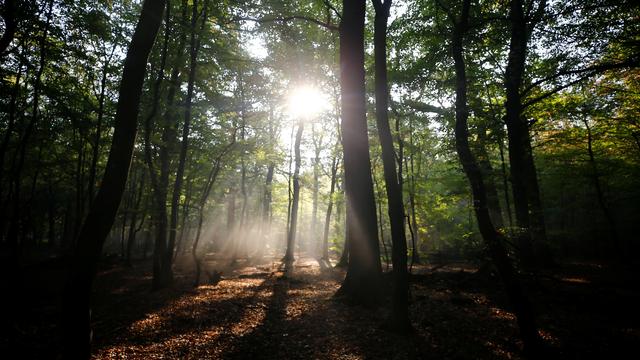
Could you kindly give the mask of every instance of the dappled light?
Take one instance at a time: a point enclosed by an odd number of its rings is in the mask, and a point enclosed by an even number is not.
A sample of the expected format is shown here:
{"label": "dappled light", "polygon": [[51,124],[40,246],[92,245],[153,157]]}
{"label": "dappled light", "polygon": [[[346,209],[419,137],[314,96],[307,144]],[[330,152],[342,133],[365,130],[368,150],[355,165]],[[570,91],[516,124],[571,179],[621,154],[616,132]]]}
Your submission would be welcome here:
{"label": "dappled light", "polygon": [[159,0],[123,1],[4,0],[0,2],[0,268],[5,299],[0,330],[1,354],[15,359],[484,359],[513,360],[615,358],[635,352],[640,339],[638,269],[640,196],[640,70],[638,7],[626,1],[464,0],[329,0],[271,1]]}

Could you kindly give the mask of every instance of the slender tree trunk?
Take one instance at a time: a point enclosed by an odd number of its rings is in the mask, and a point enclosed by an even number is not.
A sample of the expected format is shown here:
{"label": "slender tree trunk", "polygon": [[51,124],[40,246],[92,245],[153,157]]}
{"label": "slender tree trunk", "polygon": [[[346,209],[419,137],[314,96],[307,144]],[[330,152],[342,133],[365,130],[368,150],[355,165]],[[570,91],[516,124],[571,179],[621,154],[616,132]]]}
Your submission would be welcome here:
{"label": "slender tree trunk", "polygon": [[186,253],[184,249],[184,240],[188,235],[189,231],[188,227],[187,222],[190,216],[191,204],[193,196],[193,177],[187,177],[187,185],[184,204],[182,206],[182,212],[180,228],[180,233],[177,239],[176,244],[176,249],[173,256],[174,263],[178,255]]}
{"label": "slender tree trunk", "polygon": [[147,60],[162,19],[162,12],[165,4],[164,0],[144,0],[140,19],[136,27],[126,55],[116,111],[112,145],[101,186],[81,230],[70,268],[63,305],[63,318],[64,359],[90,359],[91,341],[91,320],[90,299],[92,284],[96,274],[98,263],[104,242],[112,226],[124,191],[133,151],[136,135],[138,114],[141,92],[145,76]]}
{"label": "slender tree trunk", "polygon": [[294,260],[295,241],[297,228],[299,201],[300,192],[299,175],[301,163],[301,159],[300,148],[303,130],[304,128],[304,124],[301,120],[298,125],[298,131],[297,129],[294,149],[295,155],[293,179],[293,194],[291,206],[291,219],[287,237],[287,246],[286,253],[284,258],[285,262],[290,262]]}
{"label": "slender tree trunk", "polygon": [[464,170],[472,189],[474,209],[478,222],[479,229],[492,257],[494,263],[505,285],[506,291],[514,310],[525,347],[525,353],[535,359],[540,342],[531,305],[523,291],[514,268],[508,256],[500,234],[496,231],[489,213],[487,195],[481,170],[469,146],[469,133],[467,124],[469,113],[467,102],[467,83],[464,59],[463,40],[468,27],[468,22],[471,0],[464,0],[460,18],[454,25],[452,44],[452,52],[455,66],[456,82],[456,121],[455,125],[456,149]]}
{"label": "slender tree trunk", "polygon": [[115,47],[114,47],[110,56],[106,59],[102,69],[102,75],[100,85],[100,93],[98,96],[98,101],[99,105],[98,108],[96,128],[90,169],[88,182],[89,186],[87,196],[88,194],[89,207],[91,207],[95,191],[95,183],[97,172],[97,164],[99,156],[100,143],[102,134],[102,122],[103,122],[106,94],[107,70],[112,58]]}
{"label": "slender tree trunk", "polygon": [[257,260],[261,259],[264,255],[264,250],[269,238],[271,229],[270,228],[270,216],[272,197],[272,185],[275,168],[275,162],[270,162],[267,168],[267,172],[265,182],[262,203],[262,220],[260,226],[260,231],[261,241],[259,241],[258,248],[253,258]]}
{"label": "slender tree trunk", "polygon": [[182,141],[179,155],[177,171],[172,194],[169,236],[164,262],[168,267],[173,263],[174,251],[176,241],[179,209],[179,201],[181,196],[188,149],[190,129],[192,114],[192,101],[194,92],[197,60],[200,44],[199,34],[197,34],[197,25],[198,15],[202,16],[200,32],[202,32],[207,16],[207,11],[208,1],[205,1],[201,15],[198,11],[198,0],[193,0],[192,9],[190,47],[190,68],[188,77],[187,94],[185,101],[185,109],[182,136]]}
{"label": "slender tree trunk", "polygon": [[411,267],[412,269],[414,264],[420,264],[421,262],[418,249],[418,244],[420,243],[419,234],[419,230],[417,222],[416,212],[415,187],[415,177],[413,163],[414,162],[413,158],[414,154],[412,154],[409,160],[408,165],[410,165],[409,201],[410,209],[409,225],[411,228],[411,240],[412,246]]}
{"label": "slender tree trunk", "polygon": [[140,206],[143,198],[145,183],[145,172],[143,171],[139,182],[139,186],[136,197],[132,213],[128,235],[127,240],[125,262],[127,266],[131,266],[131,255],[133,247],[135,243],[135,237],[138,229],[136,227],[138,216],[138,214],[141,210]]}
{"label": "slender tree trunk", "polygon": [[402,191],[399,185],[396,169],[396,157],[388,118],[389,94],[387,75],[387,55],[386,51],[387,31],[387,21],[392,0],[372,0],[375,10],[374,33],[376,119],[382,152],[384,176],[388,201],[388,211],[391,229],[393,272],[393,315],[390,321],[394,330],[401,331],[406,331],[411,328],[408,315],[408,289],[409,283],[407,269],[407,258],[406,237],[404,223],[404,206],[402,200]]}
{"label": "slender tree trunk", "polygon": [[[212,187],[214,184],[221,168],[221,161],[223,156],[235,145],[236,138],[235,129],[234,131],[231,143],[225,147],[214,161],[214,164],[210,170],[204,190],[198,204],[198,222],[196,230],[196,235],[192,245],[192,256],[195,266],[195,274],[194,287],[198,286],[200,282],[201,270],[201,261],[197,254],[197,248],[199,244],[204,217],[204,208],[209,197]],[[234,208],[235,206],[235,200],[234,202]]]}
{"label": "slender tree trunk", "polygon": [[171,149],[176,140],[176,127],[177,121],[175,108],[176,96],[181,83],[181,75],[184,65],[184,51],[186,44],[188,10],[188,1],[182,0],[181,9],[182,7],[181,20],[182,27],[174,58],[174,62],[168,88],[166,109],[163,116],[164,124],[162,134],[162,141],[159,152],[160,168],[159,181],[157,191],[153,191],[156,196],[157,232],[154,250],[154,257],[153,288],[158,289],[170,286],[173,281],[172,257],[174,248],[169,243],[168,235],[170,226],[168,217],[167,204],[169,181]]}
{"label": "slender tree trunk", "polygon": [[607,222],[609,229],[609,235],[614,247],[616,257],[623,254],[623,250],[620,245],[619,238],[616,226],[615,220],[608,206],[607,205],[600,181],[600,176],[593,149],[593,137],[591,128],[587,119],[583,119],[587,132],[587,149],[589,157],[589,161],[592,171],[592,178],[599,205]]}
{"label": "slender tree trunk", "polygon": [[340,77],[343,120],[341,124],[343,141],[346,200],[346,235],[349,246],[349,262],[346,276],[337,295],[346,297],[353,302],[363,304],[376,304],[380,298],[379,286],[381,274],[380,250],[378,240],[376,211],[373,188],[366,116],[364,56],[364,28],[366,0],[343,0],[343,13],[340,26],[340,57],[341,73]]}
{"label": "slender tree trunk", "polygon": [[26,151],[28,147],[30,138],[36,129],[40,114],[39,111],[40,91],[42,87],[42,78],[46,65],[48,47],[47,46],[47,39],[51,23],[53,7],[53,0],[49,0],[47,7],[46,19],[39,42],[40,49],[38,69],[35,75],[33,87],[33,101],[31,117],[24,132],[24,134],[19,144],[18,157],[16,165],[12,172],[13,180],[12,215],[7,237],[10,248],[16,251],[18,244],[18,240],[21,220],[22,218],[20,213],[21,207],[21,201],[22,173],[26,157]]}
{"label": "slender tree trunk", "polygon": [[337,172],[339,161],[337,154],[335,154],[332,161],[331,174],[330,189],[328,203],[326,212],[325,216],[325,220],[323,233],[322,248],[322,259],[328,262],[330,261],[329,252],[328,240],[330,224],[332,212],[334,201],[334,196],[336,184],[337,176]]}
{"label": "slender tree trunk", "polygon": [[317,217],[318,209],[319,182],[320,162],[320,155],[323,136],[321,135],[317,136],[314,124],[312,124],[312,138],[314,146],[313,178],[312,208],[312,215],[310,231],[311,241],[312,246],[318,250],[318,254],[322,252],[321,248],[322,244],[319,243],[318,228],[318,221]]}
{"label": "slender tree trunk", "polygon": [[509,179],[506,166],[504,154],[504,148],[503,141],[502,137],[499,141],[499,147],[501,162],[502,177],[503,181],[504,193],[506,207],[506,211],[508,216],[509,223],[509,227],[513,227],[513,222],[511,206],[511,202],[509,192]]}
{"label": "slender tree trunk", "polygon": [[[155,168],[151,141],[151,137],[153,129],[153,124],[158,111],[160,100],[160,87],[164,79],[164,75],[168,52],[169,35],[172,31],[170,25],[170,16],[171,2],[166,3],[163,43],[157,77],[153,85],[152,92],[152,103],[150,112],[145,119],[144,147],[145,161],[149,169],[150,179],[153,191],[152,204],[153,209],[152,218],[154,221],[157,234],[155,239],[153,263],[153,288],[159,288],[163,285],[161,279],[162,256],[166,247],[166,205],[163,213],[163,204],[166,200],[166,193],[163,194],[163,186],[166,192],[166,187],[162,184]],[[146,259],[147,242],[145,242],[144,255]],[[150,233],[146,235],[150,238]],[[182,13],[186,12],[185,8]],[[162,144],[161,149],[165,146]]]}

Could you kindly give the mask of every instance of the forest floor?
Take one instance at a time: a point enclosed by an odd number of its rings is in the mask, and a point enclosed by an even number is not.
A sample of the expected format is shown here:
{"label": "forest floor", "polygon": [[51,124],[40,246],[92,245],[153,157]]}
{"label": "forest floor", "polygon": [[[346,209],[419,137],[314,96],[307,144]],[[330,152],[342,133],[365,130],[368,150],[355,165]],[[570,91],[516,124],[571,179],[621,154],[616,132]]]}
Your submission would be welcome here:
{"label": "forest floor", "polygon": [[[345,273],[340,269],[321,269],[315,259],[302,257],[295,262],[291,271],[285,273],[279,260],[265,259],[256,265],[239,261],[233,265],[211,260],[206,268],[223,271],[217,283],[210,283],[194,288],[192,267],[187,258],[177,263],[173,288],[150,292],[151,262],[138,262],[130,269],[117,262],[105,263],[96,281],[94,319],[94,359],[520,359],[520,343],[514,316],[510,311],[499,280],[489,272],[480,271],[472,265],[459,263],[414,266],[411,284],[411,315],[414,331],[408,335],[399,335],[385,330],[383,325],[388,315],[386,307],[371,309],[348,305],[333,298]],[[609,268],[603,265],[573,263],[564,265],[547,274],[542,273],[526,286],[538,312],[542,336],[558,359],[614,358],[628,350],[635,351],[640,339],[640,318],[636,309],[640,303],[640,290],[632,272]],[[15,326],[22,332],[13,345],[23,347],[22,354],[42,355],[55,337],[55,325],[41,328],[52,310],[46,307]]]}

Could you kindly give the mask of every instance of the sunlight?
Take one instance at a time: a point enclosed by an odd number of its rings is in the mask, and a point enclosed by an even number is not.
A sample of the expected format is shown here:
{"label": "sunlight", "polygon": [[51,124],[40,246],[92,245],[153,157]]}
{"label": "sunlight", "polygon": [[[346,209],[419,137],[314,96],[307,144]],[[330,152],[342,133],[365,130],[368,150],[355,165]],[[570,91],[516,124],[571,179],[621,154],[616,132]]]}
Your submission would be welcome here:
{"label": "sunlight", "polygon": [[289,94],[287,104],[287,112],[290,117],[294,119],[299,119],[301,118],[307,120],[325,111],[329,108],[329,102],[327,96],[315,87],[304,85],[306,86],[295,87]]}

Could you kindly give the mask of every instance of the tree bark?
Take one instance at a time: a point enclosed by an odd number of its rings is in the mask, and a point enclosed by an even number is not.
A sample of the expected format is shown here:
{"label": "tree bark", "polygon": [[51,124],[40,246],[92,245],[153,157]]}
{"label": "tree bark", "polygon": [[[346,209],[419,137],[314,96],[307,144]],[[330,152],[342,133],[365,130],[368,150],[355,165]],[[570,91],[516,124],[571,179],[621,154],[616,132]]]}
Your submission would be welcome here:
{"label": "tree bark", "polygon": [[506,291],[514,310],[527,355],[535,359],[540,343],[532,308],[529,299],[525,296],[514,268],[509,258],[501,235],[496,231],[489,213],[487,195],[482,172],[470,149],[469,142],[468,120],[469,112],[467,102],[467,83],[464,57],[463,40],[468,27],[468,22],[471,0],[464,0],[463,6],[459,20],[455,21],[452,42],[452,53],[455,65],[456,83],[456,99],[455,104],[456,112],[455,135],[457,152],[472,189],[474,210],[482,237],[488,248],[494,263],[505,285]]}
{"label": "tree bark", "polygon": [[300,147],[302,135],[304,127],[304,124],[301,120],[298,125],[294,147],[295,154],[293,180],[293,193],[291,205],[291,217],[287,235],[287,247],[284,259],[285,262],[291,262],[294,260],[295,242],[296,237],[300,191],[299,176],[301,161]]}
{"label": "tree bark", "polygon": [[334,154],[332,162],[331,172],[330,189],[327,208],[325,216],[325,223],[324,223],[321,258],[322,259],[328,262],[330,261],[329,252],[328,239],[332,212],[334,203],[333,199],[335,191],[337,176],[337,171],[339,164],[338,154]]}
{"label": "tree bark", "polygon": [[126,55],[116,111],[113,140],[101,186],[81,230],[70,266],[63,306],[63,346],[64,358],[75,359],[89,359],[91,346],[91,320],[90,299],[92,284],[96,274],[98,263],[104,242],[112,226],[123,194],[130,165],[137,131],[137,121],[141,92],[145,76],[147,60],[162,19],[162,13],[165,4],[165,0],[144,0],[141,14]]}
{"label": "tree bark", "polygon": [[392,243],[393,280],[393,314],[390,322],[394,330],[404,332],[411,328],[408,315],[408,293],[407,252],[406,237],[404,223],[404,206],[402,200],[402,191],[399,184],[396,168],[396,157],[393,145],[393,140],[389,124],[388,110],[389,104],[389,92],[387,76],[387,55],[386,51],[387,31],[387,21],[392,0],[372,0],[375,9],[374,32],[375,83],[376,113],[376,119],[382,152],[383,168],[388,204],[388,213],[390,222]]}
{"label": "tree bark", "polygon": [[[523,82],[529,38],[534,25],[535,21],[525,16],[523,0],[511,0],[509,17],[511,26],[511,34],[508,59],[504,82],[506,99],[505,104],[506,115],[505,120],[508,131],[508,146],[513,196],[516,218],[516,222],[522,233],[518,237],[518,245],[522,263],[526,266],[533,266],[537,262],[536,249],[544,246],[546,239],[544,220],[541,204],[537,176],[532,151],[528,123],[524,117],[521,90]],[[539,0],[536,14],[544,10],[545,0]]]}
{"label": "tree bark", "polygon": [[343,143],[346,199],[346,236],[349,247],[349,262],[346,276],[337,295],[344,296],[353,302],[368,305],[377,304],[380,299],[379,285],[381,274],[381,265],[377,229],[377,222],[372,179],[366,115],[364,57],[364,25],[366,4],[366,0],[343,0],[343,13],[340,26],[340,58],[341,72],[340,76],[342,109],[343,120],[341,124]]}

